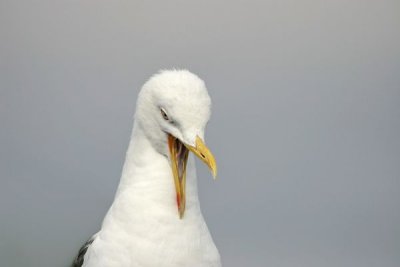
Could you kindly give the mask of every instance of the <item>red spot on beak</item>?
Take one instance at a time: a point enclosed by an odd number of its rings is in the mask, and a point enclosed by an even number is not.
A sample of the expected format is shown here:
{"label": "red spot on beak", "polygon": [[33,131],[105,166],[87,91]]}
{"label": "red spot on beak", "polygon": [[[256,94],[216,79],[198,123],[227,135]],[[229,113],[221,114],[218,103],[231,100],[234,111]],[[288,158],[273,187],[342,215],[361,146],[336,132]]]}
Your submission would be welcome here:
{"label": "red spot on beak", "polygon": [[180,207],[180,199],[178,193],[176,196],[177,206],[178,204],[178,210]]}

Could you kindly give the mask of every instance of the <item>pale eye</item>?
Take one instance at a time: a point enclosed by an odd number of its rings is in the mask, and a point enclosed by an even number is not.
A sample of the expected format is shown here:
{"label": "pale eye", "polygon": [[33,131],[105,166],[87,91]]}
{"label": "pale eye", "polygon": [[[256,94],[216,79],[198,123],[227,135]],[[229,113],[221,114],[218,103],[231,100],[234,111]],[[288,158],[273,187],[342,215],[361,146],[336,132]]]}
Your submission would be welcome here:
{"label": "pale eye", "polygon": [[162,116],[165,120],[169,121],[169,118],[165,111],[162,109],[160,109],[160,112]]}

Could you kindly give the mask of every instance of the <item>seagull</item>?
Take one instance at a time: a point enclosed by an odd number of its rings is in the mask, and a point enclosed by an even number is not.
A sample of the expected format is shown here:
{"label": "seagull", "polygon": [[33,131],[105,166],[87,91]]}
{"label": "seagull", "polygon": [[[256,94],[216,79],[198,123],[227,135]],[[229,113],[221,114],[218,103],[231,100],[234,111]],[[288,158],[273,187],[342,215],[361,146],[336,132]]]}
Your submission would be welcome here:
{"label": "seagull", "polygon": [[151,77],[143,86],[138,96],[133,128],[119,185],[113,202],[104,219],[100,230],[88,240],[80,250],[72,265],[76,267],[221,267],[220,256],[203,217],[199,203],[194,155],[206,164],[215,178],[217,173],[217,168],[214,156],[205,144],[204,137],[205,128],[211,114],[211,100],[204,82],[196,75],[186,70],[163,70]]}

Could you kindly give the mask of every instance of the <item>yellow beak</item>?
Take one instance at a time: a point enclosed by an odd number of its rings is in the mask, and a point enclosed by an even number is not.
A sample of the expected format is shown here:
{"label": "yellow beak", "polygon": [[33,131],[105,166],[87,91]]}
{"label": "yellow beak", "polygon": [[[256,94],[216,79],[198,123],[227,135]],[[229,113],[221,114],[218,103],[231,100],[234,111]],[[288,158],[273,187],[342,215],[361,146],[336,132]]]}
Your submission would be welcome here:
{"label": "yellow beak", "polygon": [[209,168],[214,178],[215,179],[217,175],[217,167],[215,159],[213,155],[206,145],[204,143],[201,138],[200,139],[197,135],[196,139],[195,146],[185,146],[203,161]]}
{"label": "yellow beak", "polygon": [[217,167],[215,159],[211,152],[204,143],[200,137],[196,136],[195,146],[186,145],[172,135],[168,135],[168,143],[170,152],[171,166],[175,184],[177,205],[180,218],[184,218],[183,217],[185,211],[186,197],[186,168],[189,150],[197,156],[208,166],[211,171],[214,178],[216,177],[217,173]]}

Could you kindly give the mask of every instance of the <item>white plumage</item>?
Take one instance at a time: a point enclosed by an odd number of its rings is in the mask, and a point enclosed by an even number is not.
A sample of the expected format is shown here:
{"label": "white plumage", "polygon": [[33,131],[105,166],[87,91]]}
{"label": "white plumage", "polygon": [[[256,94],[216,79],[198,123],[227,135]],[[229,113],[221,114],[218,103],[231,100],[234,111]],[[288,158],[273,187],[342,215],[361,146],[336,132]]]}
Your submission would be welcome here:
{"label": "white plumage", "polygon": [[[168,135],[174,136],[187,146],[196,146],[196,136],[204,141],[204,130],[210,116],[211,101],[203,81],[195,75],[185,70],[161,71],[145,83],[138,97],[133,130],[119,186],[113,203],[104,219],[101,229],[95,236],[84,257],[83,266],[92,267],[221,267],[220,257],[201,213],[197,190],[197,184],[194,157],[190,156],[186,167],[186,207],[183,218],[180,218],[177,206],[177,194],[171,169],[171,158],[168,148]],[[160,115],[160,110],[167,113]]]}

